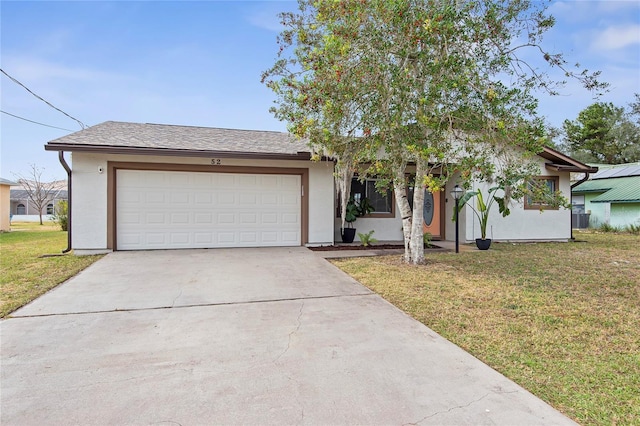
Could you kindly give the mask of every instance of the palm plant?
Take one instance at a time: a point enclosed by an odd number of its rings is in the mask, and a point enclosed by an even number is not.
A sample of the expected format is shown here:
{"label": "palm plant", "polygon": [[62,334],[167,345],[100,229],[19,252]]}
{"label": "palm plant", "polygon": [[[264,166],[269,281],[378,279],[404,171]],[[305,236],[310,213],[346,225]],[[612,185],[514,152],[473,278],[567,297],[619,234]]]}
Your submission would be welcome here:
{"label": "palm plant", "polygon": [[458,203],[458,207],[457,211],[454,211],[454,221],[456,218],[458,213],[462,208],[471,198],[476,197],[475,207],[470,204],[470,206],[479,222],[482,240],[486,240],[486,234],[489,215],[492,206],[496,201],[500,209],[499,210],[503,217],[509,216],[510,212],[504,197],[500,197],[495,194],[497,190],[502,189],[500,186],[496,186],[489,189],[487,195],[488,201],[485,202],[484,196],[480,190],[466,192],[460,199]]}

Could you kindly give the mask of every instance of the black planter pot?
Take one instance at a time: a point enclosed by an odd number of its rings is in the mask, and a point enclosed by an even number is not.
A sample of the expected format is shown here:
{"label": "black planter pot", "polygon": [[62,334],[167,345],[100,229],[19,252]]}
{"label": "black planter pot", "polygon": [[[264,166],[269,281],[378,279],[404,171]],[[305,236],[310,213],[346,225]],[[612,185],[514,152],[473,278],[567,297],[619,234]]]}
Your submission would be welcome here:
{"label": "black planter pot", "polygon": [[343,228],[341,231],[342,239],[343,243],[352,243],[354,240],[356,232],[356,228]]}
{"label": "black planter pot", "polygon": [[485,239],[477,238],[476,241],[476,245],[479,250],[488,250],[490,247],[492,239]]}

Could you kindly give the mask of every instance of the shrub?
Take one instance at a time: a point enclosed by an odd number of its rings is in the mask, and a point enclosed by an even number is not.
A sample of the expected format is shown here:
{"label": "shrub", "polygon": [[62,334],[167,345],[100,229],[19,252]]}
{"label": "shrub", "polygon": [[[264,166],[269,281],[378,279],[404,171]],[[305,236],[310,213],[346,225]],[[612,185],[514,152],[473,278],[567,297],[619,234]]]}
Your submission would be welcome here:
{"label": "shrub", "polygon": [[68,204],[66,200],[61,200],[56,207],[52,220],[60,226],[62,231],[68,231]]}
{"label": "shrub", "polygon": [[428,232],[423,234],[423,239],[424,247],[430,247],[431,245],[432,238],[432,234]]}
{"label": "shrub", "polygon": [[601,224],[599,228],[598,229],[602,232],[618,232],[621,230],[617,227],[613,226],[608,223],[604,222],[606,223]]}
{"label": "shrub", "polygon": [[625,227],[625,231],[631,234],[636,235],[640,235],[640,225],[630,224]]}
{"label": "shrub", "polygon": [[372,237],[374,230],[371,230],[371,231],[365,234],[361,233],[358,233],[358,236],[363,246],[366,247],[376,242],[379,241]]}

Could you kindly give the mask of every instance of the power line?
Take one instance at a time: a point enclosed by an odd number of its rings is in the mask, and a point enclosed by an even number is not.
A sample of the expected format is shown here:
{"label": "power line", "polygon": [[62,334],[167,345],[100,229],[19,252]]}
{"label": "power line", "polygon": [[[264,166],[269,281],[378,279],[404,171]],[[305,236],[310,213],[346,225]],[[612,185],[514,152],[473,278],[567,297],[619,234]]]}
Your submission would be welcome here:
{"label": "power line", "polygon": [[19,119],[36,124],[43,126],[61,130],[63,130],[72,132],[73,130],[63,128],[50,125],[38,122],[22,117],[18,116],[2,110],[0,110],[0,112]]}
{"label": "power line", "polygon": [[11,76],[2,69],[0,68],[1,72],[14,82],[22,87],[34,96],[56,110],[75,121],[80,125],[82,129],[85,129],[86,127],[84,123],[68,114],[60,109],[56,107],[41,97],[36,94],[18,80]]}

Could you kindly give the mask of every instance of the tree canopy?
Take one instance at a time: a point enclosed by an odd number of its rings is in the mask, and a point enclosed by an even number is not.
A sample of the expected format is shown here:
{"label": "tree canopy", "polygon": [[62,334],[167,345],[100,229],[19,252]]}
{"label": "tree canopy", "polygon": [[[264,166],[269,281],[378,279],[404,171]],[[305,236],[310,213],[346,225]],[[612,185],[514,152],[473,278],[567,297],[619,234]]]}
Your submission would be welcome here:
{"label": "tree canopy", "polygon": [[[640,161],[640,102],[639,97],[636,93],[636,102],[631,104],[628,112],[622,107],[618,107],[611,103],[594,103],[580,112],[575,120],[565,120],[563,124],[565,135],[565,144],[571,155],[580,160],[588,162],[597,162],[609,164],[619,164]],[[636,114],[636,123],[631,119]]]}
{"label": "tree canopy", "polygon": [[442,190],[445,181],[457,170],[464,186],[476,178],[505,187],[507,198],[523,194],[525,178],[534,170],[527,159],[542,149],[544,126],[536,114],[537,101],[533,93],[540,88],[554,94],[560,82],[553,81],[534,63],[527,62],[521,52],[532,49],[544,64],[561,68],[567,76],[581,80],[589,89],[602,89],[596,74],[569,70],[561,54],[548,53],[540,47],[543,35],[555,21],[545,13],[545,6],[538,1],[380,0],[299,0],[299,12],[280,14],[285,28],[280,35],[278,60],[261,78],[278,96],[272,111],[278,119],[286,121],[290,132],[307,140],[317,152],[337,158],[338,181],[343,203],[348,197],[348,185],[354,172],[378,175],[380,184],[392,185],[403,222],[406,260],[416,263],[423,261],[422,210],[424,191],[414,191],[413,213],[407,199],[407,167],[415,165],[415,185],[433,191]]}

